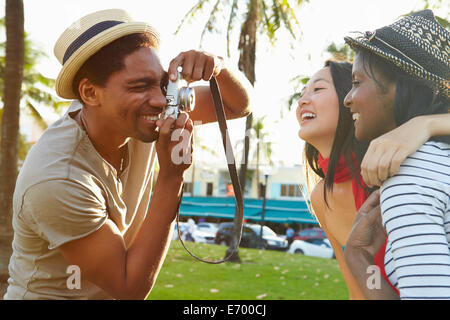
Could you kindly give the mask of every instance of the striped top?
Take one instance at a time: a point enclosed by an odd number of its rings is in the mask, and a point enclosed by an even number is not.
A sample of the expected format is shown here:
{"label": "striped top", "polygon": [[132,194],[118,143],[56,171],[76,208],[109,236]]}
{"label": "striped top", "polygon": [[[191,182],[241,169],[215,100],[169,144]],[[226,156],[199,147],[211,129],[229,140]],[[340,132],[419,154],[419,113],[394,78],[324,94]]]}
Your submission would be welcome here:
{"label": "striped top", "polygon": [[386,247],[385,264],[386,273],[390,281],[400,292],[400,299],[450,299],[450,251],[449,247],[450,239],[450,144],[429,141],[403,162],[398,172],[383,184],[380,198],[383,224],[387,231],[389,240]]}

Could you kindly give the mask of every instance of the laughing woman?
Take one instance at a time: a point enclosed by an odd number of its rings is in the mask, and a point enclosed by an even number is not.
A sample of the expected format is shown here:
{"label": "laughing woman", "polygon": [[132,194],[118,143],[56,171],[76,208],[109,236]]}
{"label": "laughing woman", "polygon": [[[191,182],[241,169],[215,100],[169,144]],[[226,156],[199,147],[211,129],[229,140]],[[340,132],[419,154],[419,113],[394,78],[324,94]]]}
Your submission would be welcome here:
{"label": "laughing woman", "polygon": [[[432,136],[450,134],[450,114],[442,115],[427,115],[415,117],[396,128],[372,141],[367,149],[367,143],[359,142],[355,139],[352,115],[342,102],[352,86],[351,71],[353,66],[349,63],[328,61],[324,67],[313,75],[303,90],[297,106],[297,118],[300,125],[299,137],[306,142],[303,156],[309,196],[315,216],[329,239],[334,251],[349,292],[350,299],[364,299],[365,297],[349,269],[344,258],[344,247],[353,225],[356,212],[367,198],[369,191],[366,184],[376,186],[398,170],[398,164],[415,151]],[[378,252],[373,262],[379,266],[383,275],[388,283],[384,270],[384,246]],[[359,164],[363,158],[361,174]]]}
{"label": "laughing woman", "polygon": [[[343,103],[344,98],[351,88],[351,75],[352,65],[347,62],[340,62],[328,61],[324,68],[315,73],[304,88],[298,101],[297,118],[300,125],[299,136],[305,142],[305,146],[303,158],[309,196],[312,208],[316,218],[326,234],[331,244],[348,289],[350,299],[361,299],[365,298],[347,266],[344,256],[344,247],[353,225],[356,212],[366,200],[370,190],[365,185],[360,174],[360,163],[367,149],[367,143],[360,142],[355,139],[352,115]],[[381,268],[385,252],[380,250],[380,253],[375,260]],[[393,135],[404,134],[405,128],[400,126]],[[415,126],[414,131],[427,132],[423,126]],[[411,132],[411,128],[407,127],[406,131]]]}
{"label": "laughing woman", "polygon": [[[355,39],[347,37],[346,41],[356,52],[352,74],[353,86],[343,102],[351,111],[355,120],[355,135],[358,140],[371,141],[415,117],[431,114],[447,117],[450,104],[450,72],[449,53],[450,39],[449,32],[437,23],[432,12],[425,10],[406,17],[389,26],[378,29],[374,32]],[[401,299],[450,299],[450,136],[434,137],[424,143],[418,150],[401,163],[399,170],[383,183],[380,192],[380,203],[383,225],[388,236],[385,252],[385,270],[390,281],[399,292]],[[385,237],[385,233],[372,234],[376,227],[361,228],[360,225],[367,222],[369,214],[362,214],[356,223],[345,250],[346,262],[365,297],[380,299],[397,297],[389,286],[381,284],[376,291],[367,286],[368,275],[367,270],[372,264],[374,254]],[[376,221],[376,210],[372,210],[371,214]],[[390,169],[385,167],[382,175]]]}

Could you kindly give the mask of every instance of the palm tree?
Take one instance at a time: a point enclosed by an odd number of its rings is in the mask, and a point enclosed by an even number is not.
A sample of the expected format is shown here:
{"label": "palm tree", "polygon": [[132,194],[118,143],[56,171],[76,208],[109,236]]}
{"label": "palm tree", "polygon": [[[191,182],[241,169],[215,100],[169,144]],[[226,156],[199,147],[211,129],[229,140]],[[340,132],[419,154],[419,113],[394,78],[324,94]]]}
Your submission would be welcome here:
{"label": "palm tree", "polygon": [[[46,77],[36,71],[36,64],[45,54],[33,46],[23,29],[23,6],[22,1],[16,1],[12,0],[10,6],[6,8],[6,17],[0,19],[0,31],[6,27],[7,37],[6,43],[0,43],[0,95],[2,95],[4,104],[0,108],[1,131],[0,138],[1,147],[0,166],[0,217],[0,294],[2,275],[7,275],[7,268],[11,251],[12,228],[11,224],[12,210],[12,196],[16,180],[18,163],[24,160],[31,144],[26,142],[24,137],[19,131],[19,117],[22,112],[26,112],[32,116],[34,120],[44,131],[47,127],[47,123],[37,109],[35,105],[40,104],[50,107],[56,111],[60,111],[62,107],[69,104],[57,98],[54,92],[54,80]],[[25,51],[20,54],[21,50]]]}
{"label": "palm tree", "polygon": [[[258,35],[266,35],[272,43],[275,43],[275,34],[283,25],[289,32],[291,36],[295,39],[295,28],[299,26],[294,10],[287,0],[232,0],[230,4],[227,0],[226,5],[230,9],[228,19],[226,36],[228,57],[230,54],[230,49],[231,35],[239,10],[244,8],[243,23],[241,26],[238,47],[240,54],[238,64],[239,69],[244,73],[253,86],[256,79],[255,72],[256,46]],[[215,0],[209,15],[209,19],[205,25],[202,33],[201,42],[205,33],[214,31],[220,14],[224,9],[223,1]],[[176,32],[177,33],[185,22],[190,22],[203,10],[206,5],[213,3],[213,0],[199,0],[187,13],[182,20]],[[249,137],[245,135],[243,160],[240,167],[239,176],[241,183],[242,193],[244,193],[246,182],[247,168],[249,148]],[[248,132],[252,127],[253,117],[251,113],[246,120],[245,132]],[[240,231],[236,227],[234,231],[234,236],[230,248],[235,246]],[[241,262],[237,252],[232,259],[232,261]],[[300,5],[305,0],[295,0],[296,5]],[[236,220],[234,225],[237,226]]]}
{"label": "palm tree", "polygon": [[264,127],[264,122],[265,116],[257,118],[253,125],[253,130],[255,134],[256,142],[256,149],[255,153],[254,158],[256,158],[256,182],[258,193],[258,197],[262,196],[261,195],[260,184],[260,174],[261,156],[261,152],[263,152],[263,155],[266,161],[263,163],[266,165],[273,165],[271,158],[272,150],[272,143],[266,140],[270,133],[266,131]]}
{"label": "palm tree", "polygon": [[13,234],[11,225],[12,217],[12,198],[17,172],[17,161],[18,141],[21,88],[23,76],[24,54],[24,12],[22,0],[7,0],[5,8],[6,17],[5,21],[6,29],[6,54],[4,72],[4,82],[3,95],[4,105],[2,117],[2,138],[0,148],[0,256],[0,289],[6,278],[8,268],[8,264],[11,253],[11,243]]}
{"label": "palm tree", "polygon": [[[55,86],[55,80],[47,77],[36,71],[36,64],[42,58],[47,57],[45,53],[35,47],[33,43],[29,40],[26,31],[24,34],[24,47],[25,52],[23,70],[23,78],[21,92],[21,112],[27,112],[33,119],[38,126],[43,130],[47,129],[48,124],[36,107],[37,104],[41,104],[51,108],[56,111],[61,111],[62,108],[68,106],[69,102],[59,99],[55,94],[54,88]],[[0,93],[3,93],[4,87],[3,78],[5,63],[5,41],[0,46]],[[5,17],[0,19],[0,31],[5,27]],[[1,111],[0,116],[1,119]]]}

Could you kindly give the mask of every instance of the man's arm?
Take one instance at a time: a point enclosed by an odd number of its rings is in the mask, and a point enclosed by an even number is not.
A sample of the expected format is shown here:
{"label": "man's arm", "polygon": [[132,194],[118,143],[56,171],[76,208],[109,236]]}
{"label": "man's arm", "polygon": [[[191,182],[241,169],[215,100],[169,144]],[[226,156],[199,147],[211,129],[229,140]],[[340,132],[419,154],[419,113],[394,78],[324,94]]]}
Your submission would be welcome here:
{"label": "man's arm", "polygon": [[[183,172],[188,168],[188,164],[174,165],[171,159],[171,151],[177,143],[170,140],[171,132],[170,127],[175,120],[169,117],[166,121],[159,120],[160,135],[156,145],[160,166],[160,170],[149,209],[140,229],[128,248],[126,248],[124,240],[116,225],[109,219],[96,231],[86,237],[66,243],[59,247],[63,255],[69,264],[77,265],[81,271],[81,276],[103,289],[113,297],[119,299],[145,299],[151,290],[162,265],[168,249],[183,179]],[[184,115],[176,120],[176,128],[183,128],[192,133],[192,121],[186,121],[188,117]],[[189,136],[190,142],[192,142],[192,135]]]}
{"label": "man's arm", "polygon": [[[193,50],[181,53],[171,61],[168,72],[170,77],[174,76],[178,67],[182,67],[182,76],[190,82],[202,80],[209,81],[212,76],[216,77],[221,93],[224,105],[225,114],[227,119],[234,119],[246,116],[251,113],[251,93],[253,88],[245,76],[240,71],[236,70],[226,64],[223,58],[218,57],[211,54]],[[190,114],[190,118],[195,122],[199,121],[203,124],[211,122],[217,121],[212,98],[209,86],[194,86],[196,98],[195,108]]]}
{"label": "man's arm", "polygon": [[379,202],[379,191],[374,191],[361,207],[356,216],[353,228],[347,241],[344,255],[348,266],[361,291],[367,299],[380,300],[396,300],[400,298],[384,278],[378,272],[380,286],[373,288],[368,285],[368,281],[372,274],[368,272],[368,268],[374,266],[374,257],[379,250],[386,236],[381,221]]}

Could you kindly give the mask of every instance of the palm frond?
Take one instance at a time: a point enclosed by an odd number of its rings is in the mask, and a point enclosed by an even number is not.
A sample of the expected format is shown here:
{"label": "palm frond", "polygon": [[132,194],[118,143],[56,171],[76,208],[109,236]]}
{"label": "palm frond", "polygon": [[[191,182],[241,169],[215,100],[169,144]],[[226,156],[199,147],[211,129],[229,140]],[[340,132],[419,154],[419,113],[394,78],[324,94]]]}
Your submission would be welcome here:
{"label": "palm frond", "polygon": [[204,5],[210,2],[212,0],[199,0],[196,5],[195,5],[185,14],[177,28],[175,32],[175,35],[177,35],[182,26],[186,23],[191,23],[192,19],[194,18],[196,14],[202,10]]}
{"label": "palm frond", "polygon": [[229,17],[228,22],[226,38],[227,44],[227,56],[230,57],[230,40],[231,32],[233,28],[233,24],[236,16],[236,13],[238,9],[238,0],[233,0]]}
{"label": "palm frond", "polygon": [[[288,32],[289,32],[293,39],[297,39],[297,33],[299,32],[299,28],[300,24],[297,18],[294,10],[287,0],[272,0],[270,6],[266,1],[262,0],[261,3],[262,9],[260,13],[260,26],[271,43],[274,44],[276,40],[275,37],[276,32],[283,26],[285,27]],[[305,1],[302,0],[297,0],[296,2],[298,6]]]}
{"label": "palm frond", "polygon": [[307,77],[300,75],[291,79],[290,82],[294,84],[295,89],[295,93],[290,96],[287,103],[288,111],[290,111],[292,106],[294,102],[300,99],[301,93],[299,90],[300,88],[301,87],[306,85],[310,78],[311,77]]}
{"label": "palm frond", "polygon": [[203,42],[204,34],[205,36],[206,32],[212,33],[215,29],[216,14],[218,13],[219,9],[219,5],[221,1],[222,0],[217,0],[214,6],[209,15],[209,17],[207,22],[205,25],[201,34],[200,41],[200,47]]}
{"label": "palm frond", "polygon": [[276,2],[276,7],[278,12],[279,12],[280,19],[282,20],[285,27],[289,32],[294,39],[296,39],[296,36],[294,27],[299,27],[299,22],[294,11],[287,0],[274,0],[274,5]]}
{"label": "palm frond", "polygon": [[45,91],[33,86],[25,86],[24,84],[22,91],[22,97],[25,98],[30,99],[40,104],[44,104],[46,106],[50,106],[54,107],[55,103],[60,101],[56,100],[54,94]]}
{"label": "palm frond", "polygon": [[48,126],[47,124],[41,115],[31,102],[28,100],[26,100],[26,107],[27,107],[36,123],[44,130],[46,130]]}
{"label": "palm frond", "polygon": [[445,28],[448,30],[449,28],[450,30],[450,23],[447,19],[437,16],[435,16],[435,17],[439,24],[440,24]]}
{"label": "palm frond", "polygon": [[276,24],[274,24],[271,20],[271,16],[268,15],[268,7],[265,1],[261,1],[262,10],[261,10],[260,14],[260,18],[259,20],[262,25],[263,29],[265,29],[265,33],[273,44],[275,33],[277,29]]}

